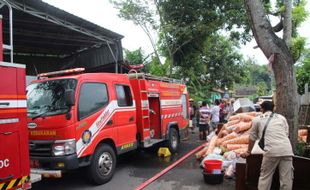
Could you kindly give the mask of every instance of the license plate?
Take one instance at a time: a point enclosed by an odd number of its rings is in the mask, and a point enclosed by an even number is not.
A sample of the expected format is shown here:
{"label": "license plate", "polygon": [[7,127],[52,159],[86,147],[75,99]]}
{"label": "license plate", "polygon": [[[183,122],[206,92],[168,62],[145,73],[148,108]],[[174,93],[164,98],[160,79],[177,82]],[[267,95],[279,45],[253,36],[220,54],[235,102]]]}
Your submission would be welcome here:
{"label": "license plate", "polygon": [[38,160],[30,160],[30,167],[33,168],[39,168],[40,166],[40,164]]}

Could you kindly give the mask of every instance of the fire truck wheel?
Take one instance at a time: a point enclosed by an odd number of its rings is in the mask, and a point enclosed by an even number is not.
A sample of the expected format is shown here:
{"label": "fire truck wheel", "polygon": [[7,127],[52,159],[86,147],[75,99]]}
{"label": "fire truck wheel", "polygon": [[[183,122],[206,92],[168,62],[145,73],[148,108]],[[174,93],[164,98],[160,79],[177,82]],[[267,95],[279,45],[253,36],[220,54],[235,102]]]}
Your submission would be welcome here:
{"label": "fire truck wheel", "polygon": [[169,138],[167,142],[167,145],[171,153],[173,153],[177,152],[179,146],[180,140],[179,134],[178,133],[176,129],[174,128],[170,128],[169,133]]}
{"label": "fire truck wheel", "polygon": [[114,151],[112,147],[106,144],[103,144],[96,148],[96,150],[90,165],[88,168],[88,175],[93,182],[98,185],[106,183],[111,180],[112,176],[113,177],[116,165],[116,156]]}

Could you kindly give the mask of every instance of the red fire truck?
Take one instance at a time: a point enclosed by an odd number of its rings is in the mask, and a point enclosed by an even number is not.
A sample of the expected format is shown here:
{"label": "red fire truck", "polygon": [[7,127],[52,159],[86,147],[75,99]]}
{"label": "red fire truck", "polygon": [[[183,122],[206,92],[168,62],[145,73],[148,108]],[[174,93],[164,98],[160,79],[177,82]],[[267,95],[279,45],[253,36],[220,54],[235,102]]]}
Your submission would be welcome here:
{"label": "red fire truck", "polygon": [[[10,45],[3,45],[2,28],[2,16],[0,16],[0,71],[0,142],[0,190],[19,189],[27,189],[31,187],[29,178],[30,166],[29,162],[28,139],[26,107],[25,78],[25,65],[17,64],[13,63],[13,49],[12,40],[13,42],[12,30],[10,30]],[[3,47],[10,53],[11,58],[10,62],[3,62]],[[12,11],[10,6],[8,4],[10,12],[10,26],[12,26]]]}
{"label": "red fire truck", "polygon": [[1,62],[0,67],[0,89],[0,141],[1,139],[0,148],[0,190],[29,186],[29,180],[28,178],[30,169],[29,166],[28,138],[26,108],[25,81],[25,69],[24,65]]}
{"label": "red fire truck", "polygon": [[28,176],[30,171],[28,145],[28,138],[26,108],[25,81],[25,69],[24,65],[0,62],[0,80],[5,82],[0,82],[0,137],[1,141],[0,146],[0,190],[29,186],[29,180]]}
{"label": "red fire truck", "polygon": [[105,73],[83,73],[83,68],[72,69],[40,74],[38,80],[33,82],[27,88],[27,98],[30,158],[32,167],[48,170],[53,174],[59,171],[64,171],[86,166],[90,177],[95,184],[102,184],[108,182],[113,176],[116,164],[117,155],[139,148],[150,147],[158,143],[164,143],[172,152],[176,152],[179,146],[180,138],[184,133],[188,123],[188,93],[185,85],[170,79],[150,76],[140,73],[123,74]]}

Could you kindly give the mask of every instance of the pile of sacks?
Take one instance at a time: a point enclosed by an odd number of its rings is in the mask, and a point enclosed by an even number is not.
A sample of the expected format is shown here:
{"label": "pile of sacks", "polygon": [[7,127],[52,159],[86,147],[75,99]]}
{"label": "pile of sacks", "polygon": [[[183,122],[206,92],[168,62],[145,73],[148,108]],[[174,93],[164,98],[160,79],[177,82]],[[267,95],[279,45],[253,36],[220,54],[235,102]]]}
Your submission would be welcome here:
{"label": "pile of sacks", "polygon": [[254,112],[245,112],[247,113],[242,113],[229,117],[228,123],[224,124],[217,134],[212,137],[207,145],[200,151],[196,155],[196,159],[201,159],[207,156],[212,153],[216,147],[221,149],[221,154],[224,154],[226,152],[232,151],[237,154],[241,154],[247,151],[249,142],[249,131],[252,125],[252,120],[260,113]]}
{"label": "pile of sacks", "polygon": [[204,167],[203,164],[206,160],[217,159],[223,161],[223,168],[225,171],[225,177],[232,177],[235,168],[235,164],[240,155],[248,150],[249,138],[249,131],[252,125],[252,120],[260,113],[254,112],[245,112],[247,113],[242,113],[234,115],[229,118],[228,123],[224,124],[221,129],[220,129],[214,134],[209,136],[209,142],[203,149],[196,153],[196,159],[201,160],[201,166]]}

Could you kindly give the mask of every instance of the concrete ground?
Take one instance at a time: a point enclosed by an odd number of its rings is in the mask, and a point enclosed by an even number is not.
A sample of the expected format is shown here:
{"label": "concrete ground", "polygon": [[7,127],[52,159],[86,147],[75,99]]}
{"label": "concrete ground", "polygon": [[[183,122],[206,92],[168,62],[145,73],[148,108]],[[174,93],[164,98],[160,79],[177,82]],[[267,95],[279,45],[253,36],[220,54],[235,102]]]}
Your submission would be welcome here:
{"label": "concrete ground", "polygon": [[[181,146],[179,152],[169,158],[163,158],[157,157],[157,148],[142,150],[129,153],[122,156],[118,159],[118,163],[115,174],[112,180],[106,184],[99,186],[91,185],[87,177],[85,169],[81,169],[65,173],[64,177],[60,179],[44,179],[40,182],[33,184],[33,190],[71,190],[75,189],[80,190],[133,190],[142,183],[156,174],[201,144],[203,143],[198,140],[198,132],[196,128],[194,134],[190,133],[189,140],[181,142]],[[202,169],[199,168],[199,162],[196,160],[194,155],[192,155],[177,166],[145,188],[145,189],[150,190],[201,190],[205,189],[212,190],[231,190],[235,189],[235,182],[232,180],[224,180],[223,184],[217,185],[209,185],[204,182],[202,173]]]}
{"label": "concrete ground", "polygon": [[[212,190],[235,190],[235,181],[232,179],[224,179],[223,184],[215,185],[206,184],[203,178],[202,170],[199,166],[201,163],[196,160],[195,155],[191,155],[190,157],[185,160],[176,167],[145,188],[147,190],[207,190],[205,189]],[[186,141],[182,141],[182,144],[191,144],[197,147],[202,143],[198,138],[198,133],[199,133],[197,129],[194,129],[194,134],[190,133],[190,138]]]}

